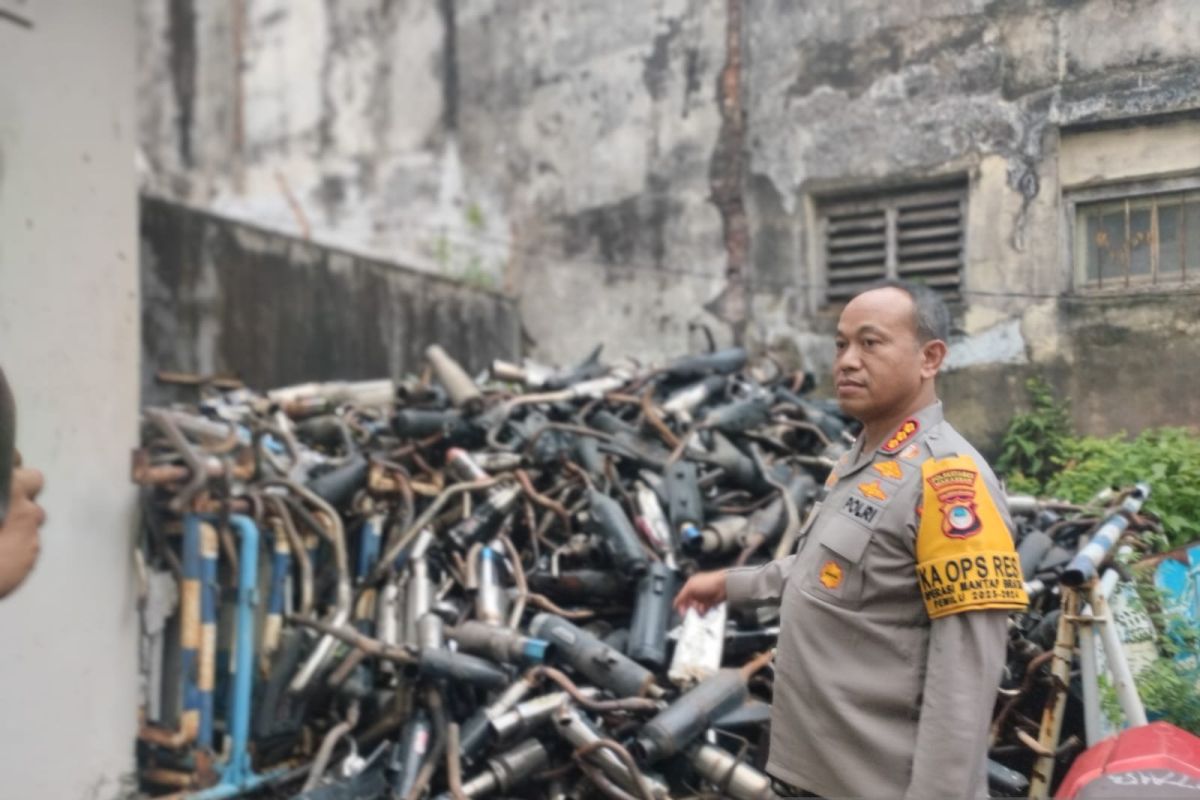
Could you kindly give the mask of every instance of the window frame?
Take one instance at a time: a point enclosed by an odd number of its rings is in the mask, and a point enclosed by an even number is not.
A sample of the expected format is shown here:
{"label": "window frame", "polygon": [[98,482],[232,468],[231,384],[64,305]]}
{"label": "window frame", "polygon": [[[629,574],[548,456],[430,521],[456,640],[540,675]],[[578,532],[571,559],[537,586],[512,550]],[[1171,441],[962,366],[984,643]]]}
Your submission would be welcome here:
{"label": "window frame", "polygon": [[875,185],[840,189],[835,191],[812,196],[813,217],[817,231],[816,252],[819,279],[817,309],[830,309],[842,307],[849,298],[829,298],[830,288],[828,225],[831,214],[859,207],[876,208],[884,213],[885,225],[885,259],[883,279],[904,278],[899,273],[900,261],[897,223],[900,205],[907,201],[918,201],[923,197],[936,196],[951,193],[958,195],[959,221],[958,283],[953,298],[934,288],[951,307],[963,306],[969,290],[969,283],[966,269],[969,239],[968,203],[971,191],[970,176],[964,173],[941,176],[935,179],[898,183],[881,182]]}
{"label": "window frame", "polygon": [[1079,264],[1076,251],[1079,221],[1078,206],[1189,192],[1200,192],[1200,172],[1179,176],[1146,178],[1063,190],[1064,246],[1070,293],[1088,296],[1133,292],[1161,292],[1164,288],[1183,290],[1200,289],[1200,269],[1189,271],[1184,268],[1186,279],[1170,282],[1154,282],[1152,278],[1130,275],[1127,267],[1124,277],[1113,279],[1112,285],[1089,282],[1086,276],[1086,264]]}

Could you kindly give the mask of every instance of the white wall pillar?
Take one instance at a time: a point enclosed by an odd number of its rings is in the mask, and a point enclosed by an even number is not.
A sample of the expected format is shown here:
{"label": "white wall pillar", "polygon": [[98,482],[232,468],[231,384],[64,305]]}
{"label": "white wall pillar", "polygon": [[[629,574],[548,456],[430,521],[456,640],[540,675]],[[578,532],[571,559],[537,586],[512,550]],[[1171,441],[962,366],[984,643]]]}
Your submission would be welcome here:
{"label": "white wall pillar", "polygon": [[136,654],[137,610],[130,556],[135,492],[128,479],[129,452],[137,439],[139,325],[137,224],[134,8],[132,2],[72,2],[68,0],[0,0],[0,7],[30,18],[31,28],[0,18],[0,358],[18,402],[18,444],[26,462],[43,470],[48,480],[42,503],[50,515],[42,533],[42,554],[32,577],[0,607],[0,796],[16,798],[115,798],[124,795],[133,769],[137,698]]}

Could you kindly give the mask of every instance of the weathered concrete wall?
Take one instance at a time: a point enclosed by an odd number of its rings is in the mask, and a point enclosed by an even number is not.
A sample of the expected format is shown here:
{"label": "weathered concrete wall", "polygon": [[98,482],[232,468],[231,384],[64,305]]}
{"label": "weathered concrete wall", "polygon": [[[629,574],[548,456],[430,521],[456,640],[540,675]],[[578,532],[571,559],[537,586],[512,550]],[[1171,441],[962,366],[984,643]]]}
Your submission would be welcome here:
{"label": "weathered concrete wall", "polygon": [[251,386],[262,389],[312,380],[347,380],[402,376],[422,369],[424,347],[436,341],[471,370],[483,369],[493,358],[515,359],[521,350],[515,301],[431,275],[414,272],[229,221],[164,201],[148,199],[142,202],[141,226],[142,340],[142,393],[146,403],[171,399],[176,392],[155,382],[157,370],[237,376]]}
{"label": "weathered concrete wall", "polygon": [[[567,361],[601,340],[613,351],[661,355],[687,347],[691,323],[709,323],[721,342],[736,338],[796,352],[820,372],[832,358],[815,224],[816,202],[829,193],[964,175],[968,186],[962,330],[948,391],[983,399],[1008,397],[995,376],[1052,368],[1069,358],[1042,343],[1072,335],[1063,305],[1126,330],[1139,325],[1141,303],[1077,298],[1064,252],[1063,193],[1091,181],[1191,171],[1197,133],[1186,114],[1200,107],[1200,9],[1191,0],[1021,0],[856,0],[851,3],[797,3],[780,0],[688,0],[501,3],[497,0],[342,2],[248,0],[243,20],[232,17],[239,4],[141,3],[144,185],[148,191],[413,264],[419,268],[502,287],[517,294],[532,354]],[[1122,427],[1131,396],[1118,392],[1079,420],[1095,430]],[[1186,421],[1164,389],[1135,425]],[[1007,417],[1012,408],[996,401],[969,418]],[[1169,373],[1158,384],[1192,386],[1190,374]],[[1116,347],[1117,366],[1142,357],[1130,348]]]}
{"label": "weathered concrete wall", "polygon": [[[1073,403],[1076,422],[1083,431],[1137,430],[1151,424],[1191,424],[1197,417],[1194,403],[1179,400],[1200,390],[1200,344],[1186,334],[1200,294],[1157,291],[1126,299],[1075,294],[1064,244],[1071,231],[1063,212],[1064,192],[1099,182],[1200,172],[1200,126],[1189,113],[1200,107],[1200,8],[1184,0],[992,3],[974,0],[916,3],[859,0],[848,7],[765,2],[749,4],[751,127],[756,130],[750,168],[754,183],[771,187],[788,204],[806,207],[791,218],[797,240],[806,242],[809,315],[791,321],[804,331],[831,331],[833,315],[818,308],[823,276],[819,275],[812,199],[837,190],[965,173],[968,183],[963,305],[957,317],[964,336],[952,349],[953,370],[943,382],[951,416],[980,441],[994,440],[1014,409],[1024,402],[1023,379],[1034,373],[1048,376]],[[811,363],[830,363],[827,338],[807,351]]]}
{"label": "weathered concrete wall", "polygon": [[1069,296],[1036,305],[1020,318],[1020,331],[1037,357],[1015,359],[1016,363],[990,362],[951,372],[941,380],[951,418],[992,452],[1014,410],[1028,405],[1024,381],[1036,375],[1048,380],[1070,404],[1075,426],[1080,431],[1109,435],[1123,431],[1133,433],[1154,425],[1180,425],[1196,427],[1200,418],[1200,353],[1196,344],[1200,331],[1197,296],[1185,293],[1175,296],[1151,295],[1079,299]]}
{"label": "weathered concrete wall", "polygon": [[[706,316],[700,307],[721,292],[724,261],[720,215],[710,201],[709,166],[721,122],[716,102],[717,74],[725,56],[724,0],[674,0],[657,6],[640,2],[504,3],[493,0],[398,0],[389,3],[252,0],[242,21],[231,16],[236,5],[180,1],[141,4],[143,190],[294,234],[311,233],[313,240],[518,293],[532,352],[555,361],[574,358],[598,341],[608,341],[610,352],[673,352],[687,346],[687,321]],[[234,69],[238,41],[243,67]]]}
{"label": "weathered concrete wall", "polygon": [[128,452],[137,437],[137,369],[138,313],[134,87],[135,20],[132,3],[44,2],[0,2],[0,7],[29,23],[28,27],[0,18],[0,361],[13,388],[18,408],[17,443],[26,463],[46,473],[46,487],[40,501],[48,513],[39,561],[25,585],[0,603],[0,793],[5,798],[60,798],[64,800],[110,800],[131,796],[137,709],[137,596],[132,560],[135,490],[128,480]]}

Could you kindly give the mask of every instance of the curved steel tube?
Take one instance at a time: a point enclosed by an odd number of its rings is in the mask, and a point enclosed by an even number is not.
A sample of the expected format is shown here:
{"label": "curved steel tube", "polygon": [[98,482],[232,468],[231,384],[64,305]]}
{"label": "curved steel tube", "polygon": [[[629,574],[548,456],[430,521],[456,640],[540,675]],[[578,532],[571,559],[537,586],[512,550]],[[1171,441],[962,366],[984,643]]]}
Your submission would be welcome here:
{"label": "curved steel tube", "polygon": [[357,700],[351,703],[345,720],[331,728],[324,738],[312,763],[306,780],[301,791],[308,792],[316,787],[324,773],[339,739],[348,734],[358,724],[359,716],[359,704]]}
{"label": "curved steel tube", "polygon": [[207,469],[201,456],[197,454],[168,413],[158,408],[148,408],[143,411],[146,418],[162,432],[172,446],[185,461],[191,474],[185,487],[169,501],[168,507],[176,513],[183,513],[188,507],[191,501],[204,487],[208,480]]}
{"label": "curved steel tube", "polygon": [[489,488],[500,482],[496,477],[487,480],[456,484],[442,491],[429,506],[408,528],[402,535],[391,544],[377,562],[375,567],[367,578],[365,583],[375,583],[391,569],[398,556],[404,549],[439,512],[446,502],[462,493]]}
{"label": "curved steel tube", "polygon": [[291,548],[292,556],[298,566],[300,581],[300,600],[298,613],[306,616],[311,614],[314,600],[312,564],[288,507],[282,498],[272,495],[262,495],[281,522]]}
{"label": "curved steel tube", "polygon": [[[349,620],[352,608],[353,598],[345,540],[344,528],[339,513],[323,499],[295,481],[283,478],[272,478],[263,482],[263,486],[283,486],[316,508],[325,518],[328,528],[325,532],[334,550],[335,560],[338,575],[335,606],[328,616],[328,624],[339,628]],[[303,691],[331,654],[337,641],[333,635],[325,634],[289,684],[289,690],[295,693]]]}

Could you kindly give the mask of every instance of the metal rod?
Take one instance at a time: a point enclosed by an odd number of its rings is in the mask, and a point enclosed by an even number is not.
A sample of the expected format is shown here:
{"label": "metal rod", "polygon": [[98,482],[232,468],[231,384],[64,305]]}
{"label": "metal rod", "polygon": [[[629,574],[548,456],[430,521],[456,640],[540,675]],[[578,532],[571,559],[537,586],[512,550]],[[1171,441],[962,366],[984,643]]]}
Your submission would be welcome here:
{"label": "metal rod", "polygon": [[1078,622],[1079,655],[1081,670],[1085,735],[1087,746],[1091,747],[1099,741],[1102,735],[1102,718],[1098,679],[1098,669],[1096,651],[1094,608],[1090,604],[1082,609]]}
{"label": "metal rod", "polygon": [[[1077,614],[1079,606],[1079,592],[1064,590],[1052,665],[1051,676],[1052,683],[1050,696],[1046,703],[1040,728],[1039,743],[1044,749],[1053,752],[1061,735],[1062,720],[1067,698],[1067,691],[1074,648],[1076,627],[1071,618]],[[1039,756],[1032,770],[1029,798],[1039,800],[1046,798],[1053,778],[1055,760],[1052,756]]]}
{"label": "metal rod", "polygon": [[180,588],[179,627],[181,659],[180,671],[183,685],[182,711],[177,731],[170,731],[151,725],[143,725],[139,732],[139,740],[173,749],[181,748],[195,741],[200,729],[200,712],[198,683],[199,655],[202,636],[201,623],[201,593],[200,518],[191,515],[184,516],[182,544],[182,578]]}
{"label": "metal rod", "polygon": [[425,527],[438,513],[446,502],[462,493],[489,488],[500,482],[496,477],[487,480],[456,484],[444,490],[437,497],[397,540],[390,545],[379,560],[366,580],[367,583],[375,583],[392,568],[396,559],[404,549]]}
{"label": "metal rod", "polygon": [[307,792],[317,787],[327,767],[328,763],[339,740],[350,732],[357,725],[359,717],[359,701],[353,701],[348,709],[346,719],[331,728],[322,741],[321,745],[313,761],[306,780],[301,791]]}
{"label": "metal rod", "polygon": [[297,529],[287,504],[282,498],[267,493],[263,498],[279,518],[290,545],[291,554],[299,567],[300,587],[300,597],[298,613],[305,616],[311,613],[314,599],[312,562]]}
{"label": "metal rod", "polygon": [[1116,582],[1117,574],[1115,570],[1107,570],[1103,580],[1092,585],[1091,598],[1094,616],[1099,626],[1101,639],[1117,696],[1129,726],[1136,727],[1148,724],[1145,708],[1139,696],[1128,659],[1119,639],[1108,596]]}
{"label": "metal rod", "polygon": [[253,685],[254,629],[254,607],[256,603],[258,572],[259,531],[253,521],[245,516],[235,515],[230,518],[230,522],[240,535],[239,574],[237,601],[236,662],[233,690],[233,718],[229,722],[232,736],[231,755],[227,772],[238,778],[250,775],[249,732]]}
{"label": "metal rod", "polygon": [[1138,483],[1125,499],[1118,511],[1110,515],[1092,537],[1088,544],[1077,553],[1062,574],[1061,581],[1065,586],[1080,587],[1097,577],[1099,566],[1105,559],[1129,524],[1129,518],[1139,512],[1143,504],[1150,494],[1150,486],[1146,483]]}
{"label": "metal rod", "polygon": [[[292,480],[276,478],[263,482],[267,486],[273,485],[285,487],[304,500],[317,508],[327,526],[321,526],[333,547],[338,577],[335,606],[329,616],[330,625],[340,626],[349,619],[353,598],[343,525],[339,513],[319,496]],[[319,642],[307,660],[296,673],[289,687],[291,692],[302,692],[333,651],[336,640],[327,634]]]}
{"label": "metal rod", "polygon": [[190,471],[189,483],[169,501],[168,508],[177,513],[183,513],[188,507],[192,500],[206,485],[208,476],[204,461],[195,451],[171,418],[162,409],[148,408],[143,411],[146,418],[164,434],[169,442],[185,461]]}
{"label": "metal rod", "polygon": [[219,587],[217,583],[218,537],[217,531],[211,523],[201,521],[199,525],[200,543],[200,587],[201,633],[197,687],[200,711],[200,726],[196,744],[203,748],[211,748],[213,743],[214,699],[217,647],[217,614]]}
{"label": "metal rod", "polygon": [[270,780],[282,770],[256,776],[252,769],[249,748],[250,716],[252,712],[254,644],[254,616],[257,595],[259,532],[253,520],[243,515],[231,515],[228,521],[240,535],[239,566],[233,683],[230,717],[227,721],[230,733],[229,759],[221,770],[221,780],[217,785],[191,796],[190,800],[219,800],[240,795]]}
{"label": "metal rod", "polygon": [[287,603],[286,591],[291,559],[291,548],[281,519],[276,517],[271,520],[273,547],[271,564],[270,587],[267,612],[263,622],[260,653],[260,669],[264,675],[269,673],[271,658],[278,648],[281,639],[283,619]]}
{"label": "metal rod", "polygon": [[404,664],[415,664],[417,659],[401,647],[391,646],[360,633],[352,627],[345,625],[336,626],[325,622],[290,614],[286,619],[290,622],[314,629],[365,651],[370,655]]}

